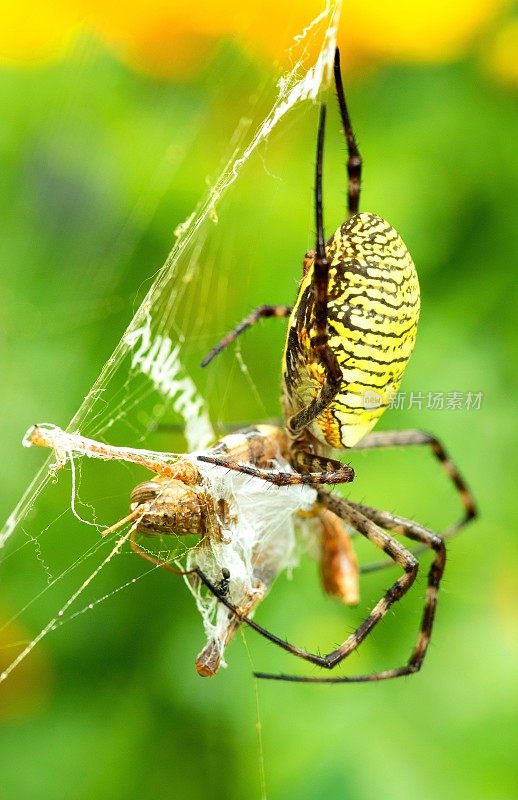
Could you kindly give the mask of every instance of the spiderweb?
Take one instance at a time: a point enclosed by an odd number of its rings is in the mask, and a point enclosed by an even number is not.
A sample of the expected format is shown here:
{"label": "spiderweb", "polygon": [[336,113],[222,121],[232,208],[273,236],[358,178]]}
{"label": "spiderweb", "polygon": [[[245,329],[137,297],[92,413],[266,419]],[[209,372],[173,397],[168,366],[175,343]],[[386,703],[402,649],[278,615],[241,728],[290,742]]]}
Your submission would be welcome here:
{"label": "spiderweb", "polygon": [[[268,411],[239,347],[231,357],[232,393],[227,361],[203,374],[198,365],[209,348],[249,305],[240,296],[251,288],[256,265],[251,249],[239,254],[233,216],[237,203],[252,202],[257,195],[277,197],[282,204],[282,180],[271,170],[269,158],[278,141],[286,149],[286,131],[307,115],[320,92],[330,81],[341,3],[332,1],[294,37],[290,53],[291,67],[274,86],[261,87],[252,115],[237,121],[229,159],[195,210],[175,231],[175,245],[94,384],[64,431],[61,447],[51,453],[8,518],[0,534],[0,570],[7,568],[17,616],[28,619],[31,629],[44,614],[47,619],[31,642],[12,643],[12,658],[0,674],[1,683],[48,633],[134,583],[143,573],[110,590],[103,581],[106,566],[127,549],[131,526],[107,540],[97,533],[114,522],[114,495],[120,508],[121,482],[127,499],[133,486],[147,477],[124,463],[98,463],[85,459],[72,434],[127,448],[129,453],[156,441],[156,453],[167,448],[170,457],[203,449],[216,439],[220,421],[240,413],[239,393],[252,394],[257,411],[256,422]],[[228,550],[222,542],[201,558],[201,565],[215,581],[222,566],[241,579],[234,602],[258,591],[247,559],[259,542],[267,554],[265,590],[279,571],[296,565],[298,548],[292,523],[295,513],[312,505],[313,489],[294,487],[271,490],[262,482],[236,474],[229,475],[206,465],[202,476],[212,495],[232,503],[234,523],[222,533],[236,545]],[[220,658],[229,635],[228,612],[187,581],[201,612],[209,644],[214,643]],[[29,598],[17,584],[12,562],[26,557],[30,549],[35,591]],[[103,496],[89,491],[93,471],[104,470],[106,490]],[[58,519],[49,515],[48,495],[62,496],[64,511]],[[183,565],[192,560],[192,545],[185,545],[181,555]],[[84,550],[86,525],[97,529],[88,533],[89,546]],[[172,430],[165,446],[160,427]],[[280,469],[289,469],[280,457],[274,465]],[[298,275],[298,265],[293,264],[293,287]],[[250,219],[250,229],[263,224]],[[308,216],[306,229],[314,229]]]}

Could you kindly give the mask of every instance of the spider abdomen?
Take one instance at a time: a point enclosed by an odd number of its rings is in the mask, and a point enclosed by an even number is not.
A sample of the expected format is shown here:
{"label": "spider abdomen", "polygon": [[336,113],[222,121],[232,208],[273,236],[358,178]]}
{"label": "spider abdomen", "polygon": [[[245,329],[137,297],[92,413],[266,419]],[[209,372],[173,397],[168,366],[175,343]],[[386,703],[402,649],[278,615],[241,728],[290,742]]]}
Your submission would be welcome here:
{"label": "spider abdomen", "polygon": [[[363,213],[355,215],[340,227],[326,245],[326,254],[330,264],[327,312],[329,343],[342,369],[343,379],[339,392],[331,403],[310,425],[311,432],[321,441],[336,448],[352,447],[371,430],[392,399],[399,386],[414,345],[419,314],[419,284],[413,261],[399,234],[385,220],[374,214]],[[285,402],[287,416],[295,414],[310,403],[317,395],[326,378],[324,366],[316,360],[310,340],[315,333],[314,326],[313,263],[309,260],[290,319],[284,361]]]}

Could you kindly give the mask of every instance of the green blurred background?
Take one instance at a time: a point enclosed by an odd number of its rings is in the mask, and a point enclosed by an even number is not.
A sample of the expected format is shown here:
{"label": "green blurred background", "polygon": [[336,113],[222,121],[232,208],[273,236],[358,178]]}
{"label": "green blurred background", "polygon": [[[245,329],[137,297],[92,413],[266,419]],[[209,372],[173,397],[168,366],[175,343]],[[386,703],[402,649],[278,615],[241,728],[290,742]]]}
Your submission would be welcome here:
{"label": "green blurred background", "polygon": [[[484,16],[481,3],[472,5],[473,25],[457,32],[457,49],[440,41],[440,27],[422,25],[428,58],[407,52],[405,3],[396,3],[402,42],[368,53],[359,38],[347,61],[346,90],[365,165],[362,207],[387,217],[403,235],[418,268],[423,296],[420,334],[402,389],[408,392],[483,392],[481,409],[389,411],[379,429],[419,427],[439,435],[465,475],[480,506],[480,518],[451,544],[435,632],[424,669],[415,677],[378,685],[329,687],[254,683],[250,666],[272,671],[300,671],[295,661],[247,631],[228,648],[228,668],[209,681],[197,677],[192,662],[203,641],[200,619],[182,582],[155,571],[120,592],[112,593],[147,570],[130,554],[109,565],[92,598],[111,597],[50,635],[0,688],[0,799],[53,798],[261,797],[261,768],[268,798],[459,798],[505,800],[516,797],[514,712],[516,695],[513,595],[516,586],[514,488],[516,308],[511,304],[517,248],[516,221],[518,184],[516,75],[510,62],[517,25],[504,10]],[[213,30],[209,57],[195,45],[185,49],[183,66],[147,62],[120,57],[108,38],[81,31],[62,53],[43,54],[36,65],[23,55],[0,64],[2,186],[0,224],[3,393],[0,432],[3,445],[2,510],[6,518],[45,455],[21,449],[21,435],[36,420],[66,425],[112,351],[172,245],[174,228],[190,214],[232,150],[232,135],[241,116],[258,122],[269,105],[280,69],[251,26],[247,37]],[[241,371],[234,352],[225,354],[208,377],[195,374],[197,357],[255,304],[293,301],[302,255],[313,242],[312,179],[317,109],[309,103],[284,122],[238,180],[225,204],[199,280],[215,281],[211,300],[201,300],[189,365],[203,389],[214,423],[254,421],[279,414],[279,365],[285,323],[275,320],[250,333],[240,346],[251,380]],[[74,574],[24,608],[42,587],[96,541],[99,534],[70,517],[70,478],[61,478],[41,499],[42,510],[17,530],[0,570],[0,663],[9,664],[19,641],[31,639],[79,585]],[[457,499],[428,452],[391,452],[354,455],[357,478],[347,495],[413,517],[440,530],[460,513]],[[365,578],[362,608],[350,611],[321,595],[316,564],[307,558],[290,582],[282,575],[258,614],[264,625],[302,645],[327,650],[355,626],[394,576],[392,572]],[[425,585],[424,579],[346,665],[351,674],[403,664],[414,642]],[[86,465],[80,495],[105,525],[124,515],[129,492],[142,473],[100,463]],[[344,148],[333,102],[326,146],[325,221],[330,234],[344,214]],[[181,450],[172,433],[156,432],[146,445]],[[102,559],[97,552],[88,563],[86,574]],[[262,728],[262,753],[257,738],[258,721]]]}

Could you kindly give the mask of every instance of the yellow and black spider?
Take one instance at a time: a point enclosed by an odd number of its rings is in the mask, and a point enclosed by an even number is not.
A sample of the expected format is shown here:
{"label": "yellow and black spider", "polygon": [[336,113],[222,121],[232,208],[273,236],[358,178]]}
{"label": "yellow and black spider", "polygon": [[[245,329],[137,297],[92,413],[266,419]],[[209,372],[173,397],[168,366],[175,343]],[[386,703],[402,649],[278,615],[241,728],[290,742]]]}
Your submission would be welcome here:
{"label": "yellow and black spider", "polygon": [[[373,213],[358,213],[362,163],[345,101],[337,49],[334,66],[335,85],[348,152],[348,218],[325,244],[322,205],[322,170],[326,107],[322,104],[318,132],[315,185],[316,248],[305,255],[302,279],[294,307],[263,305],[251,313],[215,347],[202,362],[203,367],[261,317],[290,317],[283,362],[283,399],[285,427],[257,426],[221,440],[199,460],[257,477],[277,485],[306,483],[319,488],[315,513],[325,530],[336,529],[337,516],[373,543],[403,570],[403,575],[392,584],[362,624],[336,649],[324,656],[301,649],[270,633],[230,602],[227,577],[217,586],[200,570],[195,570],[205,586],[239,619],[288,652],[319,666],[331,670],[351,654],[414,582],[420,566],[415,554],[398,542],[388,531],[407,537],[436,553],[428,574],[428,583],[420,630],[414,650],[405,666],[365,675],[332,677],[310,677],[256,673],[257,677],[281,680],[342,683],[384,680],[419,671],[429,644],[446,557],[444,540],[476,515],[475,505],[466,484],[436,437],[417,430],[370,433],[398,388],[414,345],[419,312],[419,286],[414,264],[399,234],[385,221]],[[465,512],[463,518],[441,536],[409,519],[339,498],[322,488],[322,484],[338,484],[353,481],[353,469],[328,456],[330,448],[359,449],[428,444],[460,494]],[[164,482],[150,481],[133,490],[133,508],[143,507],[137,531],[171,533],[179,526],[179,506],[176,499],[164,503]],[[340,558],[333,549],[337,541],[324,536],[323,559],[324,588],[348,603],[341,588]],[[183,508],[190,519],[180,524],[203,535],[208,517],[190,499]],[[296,472],[279,472],[268,467],[273,451],[282,453]],[[365,567],[364,572],[386,565],[387,561]],[[157,504],[144,512],[144,505],[156,500]],[[132,539],[134,550],[145,556]]]}

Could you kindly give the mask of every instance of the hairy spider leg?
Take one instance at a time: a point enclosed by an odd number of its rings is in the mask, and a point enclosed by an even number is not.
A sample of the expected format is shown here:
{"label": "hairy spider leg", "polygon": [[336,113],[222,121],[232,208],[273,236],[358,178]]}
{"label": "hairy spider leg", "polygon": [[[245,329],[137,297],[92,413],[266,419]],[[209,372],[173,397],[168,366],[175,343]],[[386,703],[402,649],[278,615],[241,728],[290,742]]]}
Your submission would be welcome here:
{"label": "hairy spider leg", "polygon": [[307,472],[303,474],[263,469],[254,465],[218,457],[201,455],[197,456],[197,460],[255,477],[278,486],[308,484],[312,485],[329,484],[338,484],[351,482],[354,478],[354,472],[353,468],[339,461],[310,454],[303,454],[303,456],[307,456],[306,464],[318,467],[320,471]]}
{"label": "hairy spider leg", "polygon": [[[347,165],[348,181],[347,189],[348,201],[348,219],[358,212],[361,186],[362,160],[356,141],[345,98],[340,66],[340,55],[338,47],[335,52],[334,65],[334,73],[335,85],[344,134],[346,140],[348,153]],[[207,366],[215,357],[236,340],[238,336],[258,322],[261,318],[270,317],[290,317],[292,306],[280,305],[263,305],[255,309],[221,340],[205,357],[201,363],[202,368]],[[318,177],[315,183],[317,218],[317,253],[318,251],[318,235],[322,228],[322,213],[321,178],[322,156],[320,156],[320,162],[317,154],[317,174],[320,173],[320,189],[318,185]],[[323,142],[323,127],[322,119],[318,130]],[[327,282],[324,280],[325,292],[327,298]],[[314,254],[309,252],[305,258],[311,258]],[[325,117],[325,105],[322,111]],[[323,232],[321,238],[323,247]],[[331,394],[330,401],[335,396]]]}
{"label": "hairy spider leg", "polygon": [[267,630],[254,621],[240,614],[238,609],[223,595],[218,590],[200,570],[198,574],[209,590],[241,620],[265,637],[285,650],[320,667],[332,669],[354,651],[383,617],[392,605],[406,593],[416,578],[418,570],[418,562],[407,549],[373,522],[347,502],[321,490],[319,500],[328,508],[350,524],[376,546],[388,554],[403,570],[404,574],[394,582],[390,588],[376,605],[366,620],[338,648],[323,656],[295,646]]}
{"label": "hairy spider leg", "polygon": [[347,168],[348,178],[348,218],[358,213],[361,187],[362,159],[357,144],[350,118],[345,98],[341,73],[340,62],[340,52],[336,47],[334,61],[334,77],[337,96],[344,133],[346,139],[348,152]]}
{"label": "hairy spider leg", "polygon": [[326,105],[321,105],[317,142],[317,151],[315,181],[316,243],[313,271],[314,319],[315,334],[310,341],[317,361],[323,364],[326,372],[326,378],[318,394],[307,406],[287,420],[287,426],[291,433],[297,433],[305,428],[331,403],[340,390],[343,374],[335,354],[328,344],[328,317],[327,313],[328,295],[329,263],[326,253],[324,240],[322,186],[323,148],[325,135]]}
{"label": "hairy spider leg", "polygon": [[[381,448],[413,446],[429,446],[434,456],[438,460],[447,476],[451,479],[458,493],[465,512],[462,518],[441,533],[442,538],[449,538],[457,534],[467,523],[476,518],[477,514],[477,508],[472,494],[466,482],[439,439],[429,433],[420,430],[408,429],[410,430],[373,432],[364,437],[354,448],[354,450]],[[394,565],[391,560],[383,560],[362,566],[360,572],[364,574],[377,571]],[[426,545],[412,550],[415,556],[426,550]]]}
{"label": "hairy spider leg", "polygon": [[[359,676],[344,676],[328,678],[286,675],[282,674],[254,673],[256,677],[267,679],[311,683],[360,683],[387,680],[418,672],[423,663],[431,637],[437,605],[440,582],[443,575],[446,561],[446,549],[442,537],[411,520],[360,504],[348,503],[324,492],[319,492],[319,498],[325,505],[343,518],[347,515],[350,522],[356,526],[362,517],[376,526],[382,526],[406,537],[423,543],[425,547],[433,550],[435,555],[428,574],[427,588],[420,628],[416,644],[406,664],[397,668]],[[387,603],[395,584],[385,595],[383,600]],[[374,615],[381,603],[377,604],[370,616]],[[365,532],[358,526],[359,532]],[[351,508],[355,514],[350,515]]]}
{"label": "hairy spider leg", "polygon": [[220,353],[227,347],[236,340],[238,336],[258,322],[262,318],[272,317],[285,318],[290,316],[292,310],[292,306],[280,305],[262,305],[254,310],[228,333],[204,358],[201,363],[201,367],[205,367]]}
{"label": "hairy spider leg", "polygon": [[322,490],[318,497],[324,505],[353,526],[364,536],[385,552],[404,569],[404,574],[388,590],[376,605],[365,621],[336,649],[324,657],[297,647],[272,633],[238,611],[218,590],[199,569],[197,573],[202,581],[213,594],[241,620],[270,641],[290,653],[323,668],[333,669],[353,652],[386,614],[390,607],[402,597],[414,583],[418,570],[418,562],[410,552],[382,529],[381,525],[422,543],[434,550],[436,554],[428,575],[428,584],[420,630],[415,647],[406,665],[398,668],[365,675],[324,678],[255,672],[256,677],[274,680],[320,683],[348,683],[369,682],[390,679],[417,672],[421,668],[431,636],[437,603],[438,592],[446,561],[446,550],[442,537],[410,520],[365,506],[349,503]]}
{"label": "hairy spider leg", "polygon": [[447,529],[442,535],[451,536],[477,516],[477,509],[473,496],[459,470],[449,456],[443,445],[434,435],[421,430],[407,429],[409,430],[373,432],[367,435],[353,449],[368,449],[427,445],[440,463],[444,471],[453,483],[458,493],[465,512],[463,517]]}

